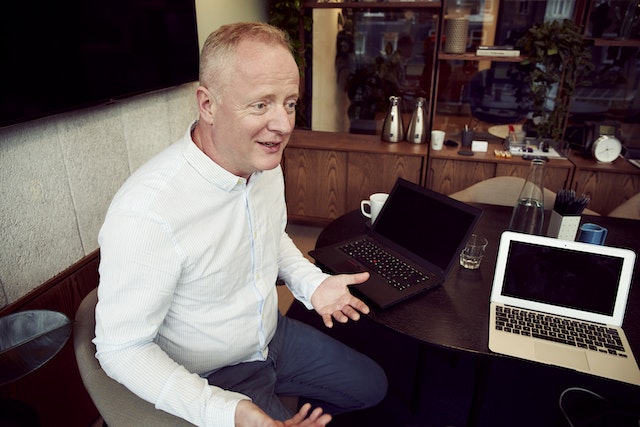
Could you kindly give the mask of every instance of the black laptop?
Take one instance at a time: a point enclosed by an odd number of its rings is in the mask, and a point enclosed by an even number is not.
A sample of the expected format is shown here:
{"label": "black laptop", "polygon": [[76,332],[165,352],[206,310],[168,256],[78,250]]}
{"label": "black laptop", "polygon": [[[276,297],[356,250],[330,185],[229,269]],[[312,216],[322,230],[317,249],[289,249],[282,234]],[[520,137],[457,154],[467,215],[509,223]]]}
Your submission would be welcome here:
{"label": "black laptop", "polygon": [[367,282],[352,287],[353,291],[380,309],[384,309],[443,283],[448,273],[459,259],[459,255],[480,217],[482,210],[399,178],[394,186],[387,201],[367,234],[308,252],[324,270],[334,274],[368,271],[372,274]]}

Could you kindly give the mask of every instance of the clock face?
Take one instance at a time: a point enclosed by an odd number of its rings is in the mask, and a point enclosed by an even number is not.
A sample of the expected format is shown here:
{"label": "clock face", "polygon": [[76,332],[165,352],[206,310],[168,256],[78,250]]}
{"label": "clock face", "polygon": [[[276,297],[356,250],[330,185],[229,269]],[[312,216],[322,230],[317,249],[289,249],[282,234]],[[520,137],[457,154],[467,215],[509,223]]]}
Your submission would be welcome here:
{"label": "clock face", "polygon": [[622,148],[621,142],[613,136],[604,135],[595,140],[592,146],[592,153],[595,159],[600,162],[607,163],[613,162],[621,154]]}

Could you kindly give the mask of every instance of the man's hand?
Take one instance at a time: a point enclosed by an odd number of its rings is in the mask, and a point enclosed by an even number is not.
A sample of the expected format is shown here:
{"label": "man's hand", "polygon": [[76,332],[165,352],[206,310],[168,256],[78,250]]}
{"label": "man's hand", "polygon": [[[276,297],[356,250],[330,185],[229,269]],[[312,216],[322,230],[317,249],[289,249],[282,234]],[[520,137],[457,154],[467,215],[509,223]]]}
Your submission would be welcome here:
{"label": "man's hand", "polygon": [[241,400],[236,407],[235,420],[236,427],[324,427],[331,421],[332,417],[328,414],[323,414],[322,408],[317,408],[309,414],[311,406],[309,403],[304,404],[298,412],[291,419],[284,421],[278,421],[271,418],[256,405],[252,402],[248,400]]}
{"label": "man's hand", "polygon": [[369,276],[368,272],[353,274],[343,274],[331,276],[324,280],[316,290],[311,297],[311,303],[318,314],[320,314],[325,325],[330,329],[333,325],[333,319],[344,324],[350,319],[355,321],[360,319],[360,313],[368,314],[370,310],[368,306],[361,300],[351,294],[347,286],[353,284],[359,284],[368,280]]}
{"label": "man's hand", "polygon": [[294,415],[294,417],[284,422],[281,426],[292,427],[317,427],[326,426],[332,419],[331,415],[327,414],[323,414],[322,408],[316,408],[307,418],[307,415],[312,405],[306,402],[301,408],[298,413]]}

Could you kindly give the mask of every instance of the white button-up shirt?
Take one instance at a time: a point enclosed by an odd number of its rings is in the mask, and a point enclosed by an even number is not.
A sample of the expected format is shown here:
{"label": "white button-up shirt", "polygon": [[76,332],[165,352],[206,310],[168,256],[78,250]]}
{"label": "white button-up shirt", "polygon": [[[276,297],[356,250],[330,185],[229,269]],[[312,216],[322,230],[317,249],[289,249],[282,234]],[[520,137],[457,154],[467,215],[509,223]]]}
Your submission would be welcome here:
{"label": "white button-up shirt", "polygon": [[96,310],[96,337],[97,357],[106,373],[158,407],[198,425],[233,426],[236,404],[247,396],[210,386],[200,375],[234,364],[265,359],[277,324],[277,295],[275,283],[278,276],[284,279],[295,296],[310,308],[310,296],[327,276],[306,260],[285,232],[286,218],[283,175],[280,168],[253,174],[248,182],[224,170],[198,149],[191,139],[189,130],[182,139],[165,150],[133,174],[116,195],[109,209],[99,236],[101,251],[99,301]]}

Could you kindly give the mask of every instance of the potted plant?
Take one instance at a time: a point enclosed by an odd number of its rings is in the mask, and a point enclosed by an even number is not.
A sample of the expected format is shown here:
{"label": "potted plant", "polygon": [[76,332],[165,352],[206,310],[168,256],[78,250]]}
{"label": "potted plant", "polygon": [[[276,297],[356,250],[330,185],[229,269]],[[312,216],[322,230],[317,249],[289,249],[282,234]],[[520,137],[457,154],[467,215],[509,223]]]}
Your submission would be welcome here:
{"label": "potted plant", "polygon": [[[268,23],[279,28],[288,34],[291,42],[294,57],[300,71],[301,80],[304,81],[306,65],[306,50],[311,46],[310,43],[304,43],[305,37],[305,33],[311,32],[313,20],[311,16],[306,14],[303,8],[303,0],[270,0],[268,4]],[[303,127],[307,127],[307,114],[306,107],[304,103],[304,83],[301,87],[301,98],[299,102],[298,113],[296,117],[297,124]]]}
{"label": "potted plant", "polygon": [[579,28],[572,20],[565,19],[561,21],[555,20],[532,26],[516,43],[525,59],[521,63],[521,67],[524,71],[532,104],[532,115],[526,129],[528,134],[532,134],[540,139],[562,140],[571,97],[582,77],[592,71],[594,67],[592,62],[590,49]]}
{"label": "potted plant", "polygon": [[268,22],[286,32],[290,37],[295,59],[303,76],[306,65],[305,54],[306,48],[311,45],[303,45],[304,33],[311,31],[312,25],[312,17],[304,14],[303,7],[303,0],[272,0],[269,2],[268,15]]}

